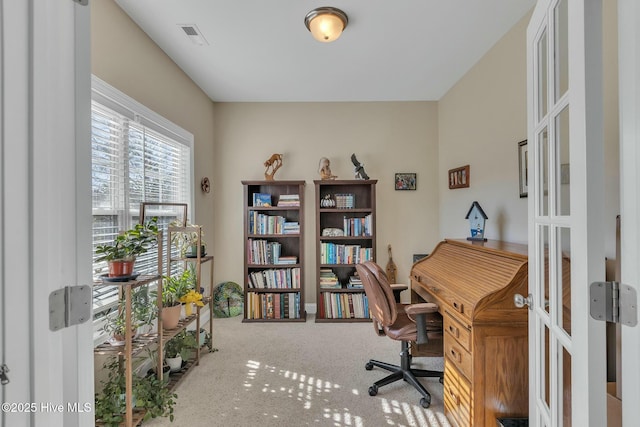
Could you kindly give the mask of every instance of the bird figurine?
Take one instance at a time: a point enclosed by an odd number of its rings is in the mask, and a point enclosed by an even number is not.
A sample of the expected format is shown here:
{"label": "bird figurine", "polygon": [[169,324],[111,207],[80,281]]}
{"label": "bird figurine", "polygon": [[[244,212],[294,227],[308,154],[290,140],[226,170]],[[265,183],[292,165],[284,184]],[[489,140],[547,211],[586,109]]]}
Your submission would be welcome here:
{"label": "bird figurine", "polygon": [[354,154],[351,155],[351,160],[355,168],[355,178],[357,179],[368,180],[369,178],[364,169],[364,165],[359,162]]}

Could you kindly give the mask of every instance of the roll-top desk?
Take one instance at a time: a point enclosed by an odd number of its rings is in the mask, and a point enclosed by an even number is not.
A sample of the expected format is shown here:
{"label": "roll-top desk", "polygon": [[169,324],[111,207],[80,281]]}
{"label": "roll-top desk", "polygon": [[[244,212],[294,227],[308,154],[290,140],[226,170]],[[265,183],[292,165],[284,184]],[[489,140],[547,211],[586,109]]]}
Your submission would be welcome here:
{"label": "roll-top desk", "polygon": [[526,416],[528,412],[528,337],[527,322],[528,310],[516,308],[513,303],[514,294],[528,295],[528,267],[527,246],[497,241],[471,242],[464,240],[445,240],[440,242],[429,256],[415,263],[411,271],[412,300],[417,303],[420,299],[437,303],[444,320],[444,351],[445,355],[444,400],[445,412],[450,420],[459,427],[492,427],[496,425],[496,418]]}

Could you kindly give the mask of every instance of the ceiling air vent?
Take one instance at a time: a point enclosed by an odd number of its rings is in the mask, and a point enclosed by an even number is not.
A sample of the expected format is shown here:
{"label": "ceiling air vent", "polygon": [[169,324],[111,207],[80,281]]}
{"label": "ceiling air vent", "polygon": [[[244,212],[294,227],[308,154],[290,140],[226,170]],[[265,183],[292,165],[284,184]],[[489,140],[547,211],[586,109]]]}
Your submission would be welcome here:
{"label": "ceiling air vent", "polygon": [[179,24],[179,26],[193,43],[200,46],[208,45],[208,42],[204,38],[199,30],[195,24]]}

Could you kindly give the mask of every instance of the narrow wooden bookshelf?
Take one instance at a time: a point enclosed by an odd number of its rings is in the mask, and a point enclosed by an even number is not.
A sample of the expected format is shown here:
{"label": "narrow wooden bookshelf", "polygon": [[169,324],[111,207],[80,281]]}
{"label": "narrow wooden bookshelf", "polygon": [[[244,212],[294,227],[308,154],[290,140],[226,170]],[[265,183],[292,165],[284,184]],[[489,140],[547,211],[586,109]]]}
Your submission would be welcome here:
{"label": "narrow wooden bookshelf", "polygon": [[369,260],[375,260],[376,236],[376,202],[375,191],[377,180],[315,180],[316,214],[316,273],[317,307],[316,322],[355,322],[370,321],[368,303],[362,284],[356,274],[355,264]]}
{"label": "narrow wooden bookshelf", "polygon": [[306,312],[304,308],[304,181],[274,181],[242,181],[244,188],[244,317],[243,322],[306,322]]}

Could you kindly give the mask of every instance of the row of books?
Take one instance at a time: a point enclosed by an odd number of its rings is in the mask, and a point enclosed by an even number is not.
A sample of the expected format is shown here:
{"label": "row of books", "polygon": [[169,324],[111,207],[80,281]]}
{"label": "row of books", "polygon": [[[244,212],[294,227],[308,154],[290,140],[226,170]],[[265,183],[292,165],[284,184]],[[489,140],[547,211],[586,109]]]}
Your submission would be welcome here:
{"label": "row of books", "polygon": [[272,242],[261,239],[247,239],[247,259],[249,264],[261,265],[280,264],[284,265],[295,264],[297,263],[297,256],[282,256],[281,251],[282,245],[278,242]]}
{"label": "row of books", "polygon": [[364,262],[373,259],[373,252],[372,248],[366,248],[359,245],[345,245],[328,242],[323,242],[321,245],[321,264],[355,264]]}
{"label": "row of books", "polygon": [[257,211],[253,211],[249,218],[249,234],[300,234],[300,227],[298,222],[292,221],[287,221],[286,217],[275,215],[269,215],[258,213]]}
{"label": "row of books", "polygon": [[295,207],[300,206],[299,194],[283,194],[279,196],[279,197],[277,205],[279,207]]}
{"label": "row of books", "polygon": [[[298,194],[283,194],[278,196],[277,207],[291,207],[300,206],[300,200]],[[272,198],[271,194],[267,193],[253,193],[252,199],[252,203],[254,207],[272,207]]]}
{"label": "row of books", "polygon": [[344,194],[335,194],[336,208],[341,209],[351,209],[355,208],[355,194],[349,193]]}
{"label": "row of books", "polygon": [[295,319],[300,318],[300,293],[262,293],[248,292],[246,300],[247,301],[246,314],[246,319]]}
{"label": "row of books", "polygon": [[365,293],[349,293],[343,292],[339,293],[331,292],[323,292],[318,303],[318,314],[319,318],[332,319],[345,319],[370,318],[368,300]]}
{"label": "row of books", "polygon": [[357,218],[350,218],[345,216],[343,222],[343,230],[345,236],[372,236],[372,215],[370,214],[363,217]]}
{"label": "row of books", "polygon": [[295,288],[299,289],[301,281],[300,274],[300,267],[295,268],[279,269],[270,269],[251,272],[248,277],[248,288],[277,288],[281,289],[286,288]]}

